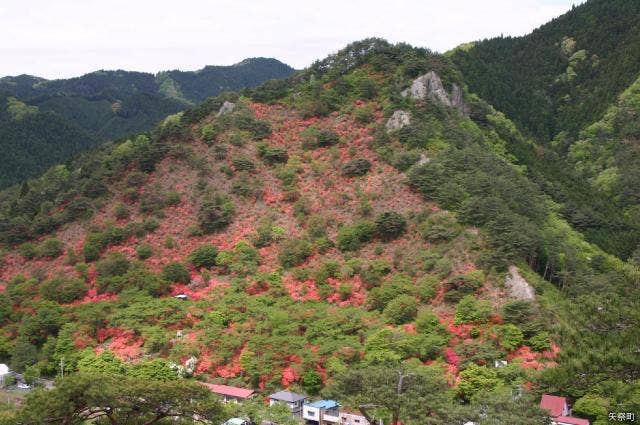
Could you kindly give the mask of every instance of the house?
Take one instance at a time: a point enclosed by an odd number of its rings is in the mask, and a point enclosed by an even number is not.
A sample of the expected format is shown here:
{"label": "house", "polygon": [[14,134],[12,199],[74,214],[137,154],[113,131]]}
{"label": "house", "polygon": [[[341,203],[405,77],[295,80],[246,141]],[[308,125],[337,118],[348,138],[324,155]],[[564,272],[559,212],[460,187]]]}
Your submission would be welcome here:
{"label": "house", "polygon": [[590,422],[586,419],[570,416],[560,416],[552,419],[552,425],[590,425]]}
{"label": "house", "polygon": [[280,391],[275,393],[268,396],[269,400],[269,405],[272,406],[277,403],[281,403],[287,405],[291,411],[294,417],[302,417],[303,407],[304,402],[307,398],[306,396],[287,391]]}
{"label": "house", "polygon": [[310,403],[304,403],[303,408],[303,417],[307,422],[311,422],[320,425],[335,424],[339,424],[341,420],[340,415],[338,402],[334,400],[320,400]]}
{"label": "house", "polygon": [[[12,377],[13,374],[11,372],[9,368],[6,364],[0,364],[0,387],[5,387],[5,379],[9,377]],[[15,382],[12,379],[11,382]]]}
{"label": "house", "polygon": [[371,425],[367,419],[359,413],[355,413],[347,411],[341,410],[340,413],[340,425]]}
{"label": "house", "polygon": [[224,403],[233,402],[237,403],[251,398],[255,395],[255,391],[250,389],[243,388],[224,385],[203,383],[211,392],[217,394],[222,398]]}
{"label": "house", "polygon": [[549,412],[549,416],[552,418],[563,416],[570,416],[570,411],[568,403],[566,398],[562,397],[544,394],[541,399],[540,404],[540,408]]}
{"label": "house", "polygon": [[552,421],[551,420],[552,425],[590,425],[590,422],[586,419],[571,416],[571,410],[569,407],[568,400],[564,397],[562,397],[544,394],[541,399],[540,406],[541,409],[548,411]]}

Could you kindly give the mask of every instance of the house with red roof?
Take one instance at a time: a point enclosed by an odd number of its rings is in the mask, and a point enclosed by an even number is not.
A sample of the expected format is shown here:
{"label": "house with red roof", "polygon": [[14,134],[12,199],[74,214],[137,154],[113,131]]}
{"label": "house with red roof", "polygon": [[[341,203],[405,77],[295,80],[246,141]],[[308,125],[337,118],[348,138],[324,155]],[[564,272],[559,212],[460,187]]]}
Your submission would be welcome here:
{"label": "house with red roof", "polygon": [[540,408],[549,412],[550,417],[568,416],[570,415],[570,411],[567,399],[563,397],[544,394],[541,399]]}
{"label": "house with red roof", "polygon": [[560,416],[553,419],[552,422],[553,425],[590,425],[590,422],[586,419],[570,416]]}
{"label": "house with red roof", "polygon": [[552,425],[590,425],[590,422],[586,419],[579,418],[571,416],[571,410],[567,398],[563,397],[544,394],[541,399],[540,404],[540,408],[549,412],[549,415],[552,420]]}
{"label": "house with red roof", "polygon": [[252,398],[256,393],[254,390],[238,387],[217,384],[201,383],[205,386],[213,393],[216,394],[222,398],[224,403],[233,402],[237,403]]}

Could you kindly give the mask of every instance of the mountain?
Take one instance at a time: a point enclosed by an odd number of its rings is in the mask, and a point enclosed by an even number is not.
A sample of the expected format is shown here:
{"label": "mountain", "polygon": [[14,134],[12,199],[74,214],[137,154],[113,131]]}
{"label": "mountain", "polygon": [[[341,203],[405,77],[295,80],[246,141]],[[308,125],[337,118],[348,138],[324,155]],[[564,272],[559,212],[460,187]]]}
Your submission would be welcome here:
{"label": "mountain", "polygon": [[[609,410],[637,411],[640,271],[636,262],[623,260],[592,243],[563,217],[561,205],[544,191],[545,168],[532,171],[524,161],[538,148],[507,116],[472,91],[452,58],[407,45],[371,38],[354,43],[285,80],[271,81],[242,93],[226,93],[167,118],[151,132],[104,145],[21,185],[0,192],[0,241],[4,247],[0,277],[1,360],[28,374],[55,376],[63,359],[68,379],[57,389],[28,400],[13,423],[42,415],[82,415],[87,409],[42,412],[46,399],[86,393],[65,391],[95,373],[143,383],[192,378],[258,389],[265,394],[280,388],[337,399],[345,409],[376,401],[376,417],[416,424],[474,423],[547,424],[548,416],[536,407],[542,391],[573,398],[574,414],[605,421]],[[260,403],[239,406],[229,415],[270,418]]]}
{"label": "mountain", "polygon": [[11,97],[32,108],[37,108],[38,114],[32,114],[28,120],[13,120],[5,114],[5,124],[0,129],[0,146],[7,154],[0,163],[0,187],[5,187],[41,173],[49,167],[102,142],[149,130],[166,116],[182,110],[209,97],[220,93],[255,86],[267,80],[287,77],[293,72],[292,68],[274,59],[262,58],[251,58],[231,66],[209,66],[194,72],[174,71],[161,72],[156,75],[148,73],[121,71],[98,71],[72,79],[50,80],[26,75],[0,78],[0,108],[5,110],[10,107],[7,99]]}
{"label": "mountain", "polygon": [[[617,140],[609,142],[609,148],[593,147],[588,162],[599,162],[596,167],[582,163],[587,158],[578,158],[580,148],[585,146],[584,138],[593,139],[592,131],[625,92],[632,91],[631,86],[640,74],[640,3],[626,0],[590,0],[523,37],[503,37],[467,44],[447,54],[463,75],[469,88],[511,118],[527,137],[533,138],[532,148],[520,154],[519,158],[545,192],[561,205],[563,216],[593,242],[612,254],[625,258],[631,257],[640,245],[640,228],[632,193],[624,195],[640,182],[632,170],[638,164],[632,152],[637,143],[637,134],[628,131],[616,134]],[[619,127],[632,126],[635,118],[628,113]]]}
{"label": "mountain", "polygon": [[548,142],[562,132],[574,137],[585,126],[597,120],[625,89],[634,82],[638,75],[638,64],[640,60],[640,3],[627,0],[590,0],[523,37],[501,37],[468,44],[451,52],[451,58],[465,76],[465,80],[471,89],[514,120],[529,134],[544,142]]}

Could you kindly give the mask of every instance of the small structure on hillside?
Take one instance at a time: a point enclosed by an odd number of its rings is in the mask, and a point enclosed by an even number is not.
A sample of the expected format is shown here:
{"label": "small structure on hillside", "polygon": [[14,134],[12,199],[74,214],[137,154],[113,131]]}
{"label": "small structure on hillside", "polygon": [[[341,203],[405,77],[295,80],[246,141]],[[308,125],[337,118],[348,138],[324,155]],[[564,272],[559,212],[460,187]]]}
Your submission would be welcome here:
{"label": "small structure on hillside", "polygon": [[336,424],[340,423],[340,415],[338,402],[334,400],[320,400],[309,403],[304,403],[303,408],[303,419],[315,423],[319,425]]}
{"label": "small structure on hillside", "polygon": [[545,394],[541,397],[540,408],[549,412],[549,417],[550,415],[552,425],[590,425],[590,422],[586,419],[571,416],[571,410],[568,401],[566,397],[556,396]]}
{"label": "small structure on hillside", "polygon": [[182,294],[175,295],[174,298],[182,300],[188,300],[189,298],[189,296],[185,294],[181,293]]}
{"label": "small structure on hillside", "polygon": [[369,421],[365,417],[359,413],[349,412],[350,411],[340,410],[340,425],[371,425]]}
{"label": "small structure on hillside", "polygon": [[250,419],[233,417],[224,422],[223,425],[251,425],[251,421],[249,420]]}
{"label": "small structure on hillside", "polygon": [[294,417],[302,417],[303,407],[304,402],[308,397],[304,395],[299,394],[288,391],[279,391],[275,393],[268,396],[269,400],[269,405],[271,406],[277,403],[281,403],[287,405],[291,411]]}
{"label": "small structure on hillside", "polygon": [[232,402],[237,403],[244,401],[251,398],[255,396],[255,391],[250,389],[225,385],[216,384],[202,383],[204,385],[213,393],[221,397],[224,403]]}

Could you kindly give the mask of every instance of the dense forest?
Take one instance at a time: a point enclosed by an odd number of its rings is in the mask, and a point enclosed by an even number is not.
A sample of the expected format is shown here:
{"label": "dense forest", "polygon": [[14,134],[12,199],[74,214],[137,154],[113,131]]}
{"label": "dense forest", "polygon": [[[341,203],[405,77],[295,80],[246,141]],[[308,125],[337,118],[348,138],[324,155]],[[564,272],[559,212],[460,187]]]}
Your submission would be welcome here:
{"label": "dense forest", "polygon": [[[80,423],[92,417],[117,423],[168,423],[200,417],[219,423],[232,416],[287,425],[300,423],[285,411],[265,406],[261,397],[282,388],[339,401],[349,411],[371,404],[375,419],[409,425],[480,424],[547,425],[550,418],[537,407],[542,393],[569,397],[575,414],[597,425],[609,423],[609,412],[640,412],[640,285],[638,163],[639,69],[627,61],[612,89],[587,116],[577,108],[561,121],[566,138],[548,138],[556,124],[533,128],[522,119],[540,112],[556,118],[557,110],[531,109],[529,116],[504,105],[498,89],[494,99],[475,86],[473,70],[492,62],[477,55],[503,43],[523,43],[528,38],[481,42],[448,55],[374,38],[356,42],[288,78],[213,97],[165,119],[149,131],[100,146],[19,185],[0,191],[0,359],[34,383],[41,377],[56,378],[55,389],[31,391],[21,407],[0,406],[0,423]],[[527,37],[543,37],[547,45],[534,57],[545,66],[583,47],[614,68],[616,52],[605,54],[581,35],[597,11],[604,22],[624,6],[626,23],[612,38],[629,36],[639,26],[634,2],[588,1]],[[223,406],[197,382],[230,384],[258,390],[257,401]],[[10,119],[28,119],[42,111],[8,95]],[[595,83],[585,77],[580,90],[588,99]]]}
{"label": "dense forest", "polygon": [[[54,164],[66,161],[74,155],[108,140],[112,140],[149,130],[168,115],[181,111],[207,97],[221,93],[258,85],[268,80],[288,77],[294,70],[290,67],[274,59],[252,58],[231,66],[208,66],[198,71],[168,71],[155,74],[124,71],[98,71],[76,78],[56,80],[48,80],[27,75],[0,78],[0,112],[2,119],[0,130],[0,147],[5,154],[0,162],[0,187],[22,182],[27,178],[39,175]],[[26,105],[32,113],[19,116],[25,119],[19,119],[9,111],[18,104],[9,102],[7,98],[13,98]]]}

